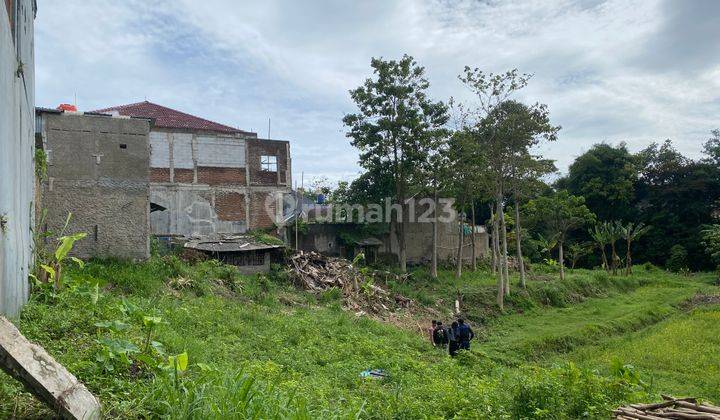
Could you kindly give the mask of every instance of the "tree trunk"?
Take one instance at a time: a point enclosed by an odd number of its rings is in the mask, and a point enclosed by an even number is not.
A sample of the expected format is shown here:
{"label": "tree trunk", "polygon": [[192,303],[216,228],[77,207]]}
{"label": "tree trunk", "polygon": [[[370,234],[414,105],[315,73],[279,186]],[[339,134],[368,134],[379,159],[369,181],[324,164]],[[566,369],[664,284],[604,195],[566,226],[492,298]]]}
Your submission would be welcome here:
{"label": "tree trunk", "polygon": [[400,271],[404,274],[407,270],[406,241],[406,226],[405,222],[406,218],[405,212],[406,213],[405,199],[403,198],[400,205],[402,212],[399,225],[398,223],[399,235],[398,241],[399,245],[399,255]]}
{"label": "tree trunk", "polygon": [[603,268],[608,272],[609,272],[609,267],[605,250],[605,244],[601,244],[601,251]]}
{"label": "tree trunk", "polygon": [[619,259],[616,252],[615,242],[611,242],[611,247],[612,257],[611,255],[612,261],[611,265],[612,267],[612,273],[613,275],[617,275],[617,263]]}
{"label": "tree trunk", "polygon": [[626,264],[626,273],[624,273],[628,276],[632,274],[632,270],[631,247],[631,240],[627,240]]}
{"label": "tree trunk", "polygon": [[432,235],[432,253],[431,270],[431,274],[433,278],[438,278],[437,269],[437,245],[438,227],[437,223],[438,215],[438,211],[437,204],[438,198],[437,188],[434,189],[434,213]]}
{"label": "tree trunk", "polygon": [[500,226],[500,238],[502,242],[502,247],[501,251],[502,255],[501,262],[502,260],[502,266],[501,266],[503,273],[505,285],[504,288],[504,292],[506,296],[510,296],[510,287],[509,276],[508,263],[507,240],[507,229],[505,221],[504,210],[502,204],[499,206]]}
{"label": "tree trunk", "polygon": [[565,279],[564,270],[564,256],[563,241],[558,241],[559,247],[559,253],[560,273],[560,279],[563,280]]}
{"label": "tree trunk", "polygon": [[515,202],[515,213],[516,227],[515,225],[516,233],[516,242],[517,252],[518,266],[520,274],[520,284],[522,288],[526,288],[526,283],[524,262],[522,254],[521,241],[521,227],[519,207],[519,198],[516,193]]}
{"label": "tree trunk", "polygon": [[462,274],[463,247],[464,237],[464,224],[463,217],[462,213],[464,208],[464,199],[458,216],[459,220],[459,242],[458,247],[457,258],[456,277],[460,278]]}
{"label": "tree trunk", "polygon": [[493,223],[493,246],[495,254],[497,282],[498,289],[497,296],[497,304],[502,311],[504,307],[504,294],[505,284],[501,262],[500,249],[499,218],[494,216]]}
{"label": "tree trunk", "polygon": [[496,244],[496,238],[498,230],[497,227],[497,223],[494,211],[493,205],[490,203],[490,223],[492,227],[491,244],[492,274],[495,275],[497,270],[498,262],[498,254]]}
{"label": "tree trunk", "polygon": [[477,258],[476,247],[475,230],[476,226],[475,221],[475,217],[474,200],[471,204],[471,214],[472,220],[471,224],[472,228],[471,238],[472,254],[472,271],[477,271]]}

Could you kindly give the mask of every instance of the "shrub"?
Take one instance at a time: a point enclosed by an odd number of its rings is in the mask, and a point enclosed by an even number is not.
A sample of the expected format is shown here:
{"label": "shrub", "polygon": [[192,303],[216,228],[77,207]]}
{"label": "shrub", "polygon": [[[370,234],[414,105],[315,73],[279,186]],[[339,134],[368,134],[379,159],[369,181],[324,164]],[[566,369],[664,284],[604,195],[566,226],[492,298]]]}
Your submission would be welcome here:
{"label": "shrub", "polygon": [[669,257],[666,261],[665,265],[667,269],[673,272],[679,272],[683,269],[685,269],[688,267],[688,263],[687,258],[688,254],[685,248],[681,245],[675,245],[671,248]]}

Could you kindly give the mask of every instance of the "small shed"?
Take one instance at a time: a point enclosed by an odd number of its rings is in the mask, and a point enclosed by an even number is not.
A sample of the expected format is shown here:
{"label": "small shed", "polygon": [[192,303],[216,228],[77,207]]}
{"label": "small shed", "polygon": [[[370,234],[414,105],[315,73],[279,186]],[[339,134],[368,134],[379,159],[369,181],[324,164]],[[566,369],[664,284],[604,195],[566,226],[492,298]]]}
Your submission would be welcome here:
{"label": "small shed", "polygon": [[353,258],[360,252],[364,252],[365,260],[366,262],[372,264],[377,262],[377,258],[379,251],[380,246],[383,246],[384,244],[380,239],[372,237],[368,237],[354,242],[355,248],[354,246]]}
{"label": "small shed", "polygon": [[225,263],[237,266],[242,274],[268,273],[270,269],[270,263],[280,261],[284,245],[269,244],[258,241],[252,237],[243,235],[241,236],[234,236],[211,238],[210,237],[190,240],[183,244],[185,248],[202,252],[209,256]]}

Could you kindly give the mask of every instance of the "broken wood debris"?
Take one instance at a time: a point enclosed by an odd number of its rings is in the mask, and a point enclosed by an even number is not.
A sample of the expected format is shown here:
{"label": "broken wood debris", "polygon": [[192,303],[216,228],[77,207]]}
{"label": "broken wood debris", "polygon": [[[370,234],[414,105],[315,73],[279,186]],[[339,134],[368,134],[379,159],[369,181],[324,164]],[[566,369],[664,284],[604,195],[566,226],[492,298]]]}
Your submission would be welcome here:
{"label": "broken wood debris", "polygon": [[30,391],[55,410],[62,418],[73,419],[92,420],[101,418],[100,403],[75,376],[52,358],[42,347],[27,340],[11,322],[0,315],[0,367],[10,375],[19,381]]}
{"label": "broken wood debris", "polygon": [[397,275],[389,272],[367,269],[360,269],[347,260],[340,258],[329,257],[315,252],[305,252],[301,251],[290,257],[288,265],[290,276],[296,285],[310,291],[319,292],[333,288],[338,288],[342,292],[345,309],[351,310],[360,315],[368,314],[383,315],[393,312],[398,309],[409,307],[412,303],[411,299],[398,294],[394,294],[377,284],[379,280],[385,283],[390,279],[400,282],[407,280],[408,275]]}
{"label": "broken wood debris", "polygon": [[621,407],[613,411],[615,418],[625,420],[629,419],[652,420],[677,419],[682,420],[720,420],[720,407],[705,403],[700,403],[694,398],[676,398],[663,395],[663,402],[650,404],[631,404],[627,406]]}

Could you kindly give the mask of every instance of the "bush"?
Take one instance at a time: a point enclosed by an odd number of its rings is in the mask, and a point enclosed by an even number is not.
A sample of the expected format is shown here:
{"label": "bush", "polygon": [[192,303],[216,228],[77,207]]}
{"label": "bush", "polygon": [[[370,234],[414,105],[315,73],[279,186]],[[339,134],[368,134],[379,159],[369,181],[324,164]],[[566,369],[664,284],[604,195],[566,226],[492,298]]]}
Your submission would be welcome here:
{"label": "bush", "polygon": [[670,251],[670,257],[666,260],[665,267],[669,270],[673,272],[679,272],[684,269],[687,269],[688,265],[687,258],[688,254],[685,248],[681,245],[674,245]]}

